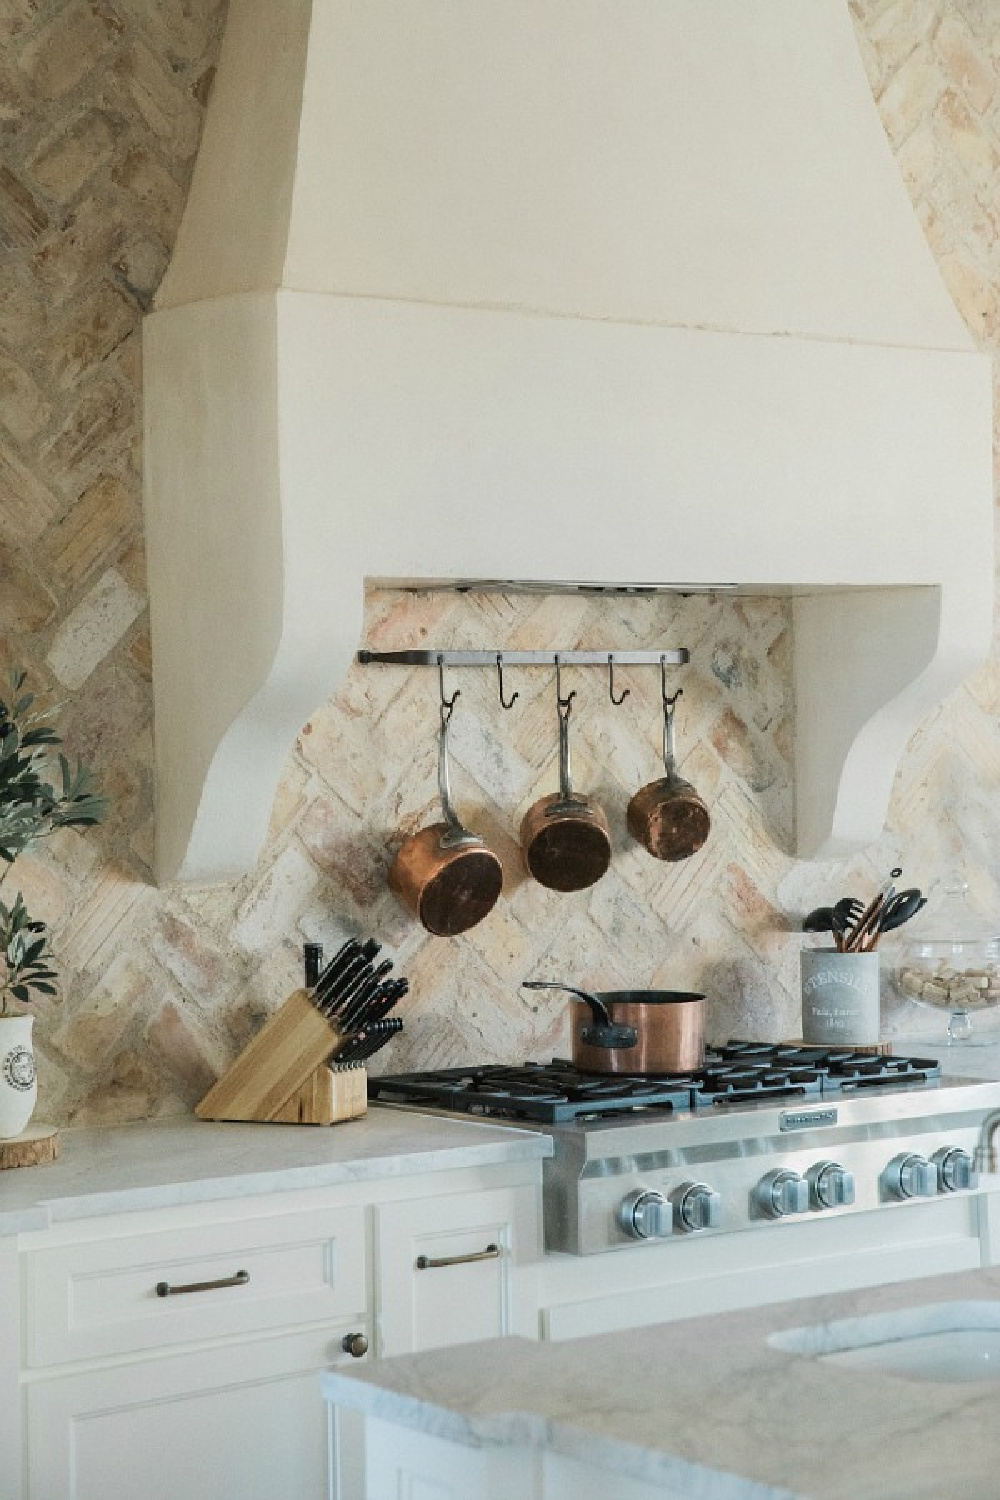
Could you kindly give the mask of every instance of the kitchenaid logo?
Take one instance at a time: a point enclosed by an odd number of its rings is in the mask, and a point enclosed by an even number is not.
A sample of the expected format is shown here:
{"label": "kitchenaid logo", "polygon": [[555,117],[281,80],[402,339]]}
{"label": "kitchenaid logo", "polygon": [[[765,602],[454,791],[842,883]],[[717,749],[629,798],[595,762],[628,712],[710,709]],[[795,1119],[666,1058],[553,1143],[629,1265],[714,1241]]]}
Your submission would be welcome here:
{"label": "kitchenaid logo", "polygon": [[807,1111],[783,1111],[780,1116],[779,1123],[780,1130],[784,1132],[808,1128],[814,1126],[832,1125],[837,1123],[838,1113],[837,1108],[827,1108]]}

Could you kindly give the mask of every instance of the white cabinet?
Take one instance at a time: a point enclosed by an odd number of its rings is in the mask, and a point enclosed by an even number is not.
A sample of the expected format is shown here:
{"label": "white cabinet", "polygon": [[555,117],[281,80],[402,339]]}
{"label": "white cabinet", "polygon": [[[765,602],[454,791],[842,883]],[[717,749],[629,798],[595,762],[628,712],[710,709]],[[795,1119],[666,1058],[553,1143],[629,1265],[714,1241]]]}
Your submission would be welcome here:
{"label": "white cabinet", "polygon": [[335,1330],[324,1329],[105,1367],[38,1381],[25,1388],[27,1491],[31,1500],[142,1500],[275,1500],[282,1495],[318,1500],[326,1494],[325,1419],[318,1388],[321,1371],[347,1359]]}
{"label": "white cabinet", "polygon": [[[6,1315],[0,1335],[0,1497],[4,1500],[201,1500],[322,1500],[329,1492],[331,1465],[320,1373],[360,1357],[537,1330],[534,1273],[540,1254],[540,1163],[527,1161],[349,1182],[330,1187],[72,1221],[0,1241],[0,1310]],[[346,1419],[333,1460],[342,1496],[355,1500],[364,1493],[363,1458]]]}
{"label": "white cabinet", "polygon": [[537,1330],[531,1266],[537,1255],[533,1189],[524,1187],[487,1192],[483,1191],[384,1205],[377,1210],[378,1242],[379,1353],[393,1355],[518,1333],[534,1336]]}

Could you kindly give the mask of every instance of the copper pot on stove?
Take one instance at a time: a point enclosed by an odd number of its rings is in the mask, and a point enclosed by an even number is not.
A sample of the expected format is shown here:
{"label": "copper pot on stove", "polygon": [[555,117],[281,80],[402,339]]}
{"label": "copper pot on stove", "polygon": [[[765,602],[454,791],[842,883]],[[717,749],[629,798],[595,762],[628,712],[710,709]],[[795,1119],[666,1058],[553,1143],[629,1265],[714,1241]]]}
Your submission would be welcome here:
{"label": "copper pot on stove", "polygon": [[608,992],[590,992],[558,982],[524,980],[523,987],[531,989],[556,989],[565,991],[583,1004],[575,1005],[572,1026],[572,1062],[582,1071],[600,1074],[685,1074],[699,1070],[704,1064],[704,994],[661,990],[635,990]]}

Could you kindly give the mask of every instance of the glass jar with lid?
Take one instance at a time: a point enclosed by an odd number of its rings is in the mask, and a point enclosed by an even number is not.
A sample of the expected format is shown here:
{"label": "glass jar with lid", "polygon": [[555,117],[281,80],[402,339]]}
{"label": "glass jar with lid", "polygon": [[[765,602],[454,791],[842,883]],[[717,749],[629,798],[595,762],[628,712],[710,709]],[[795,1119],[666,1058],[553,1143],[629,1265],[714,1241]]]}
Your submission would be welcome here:
{"label": "glass jar with lid", "polygon": [[973,1031],[973,1018],[978,1012],[1000,1004],[1000,922],[986,918],[970,904],[968,883],[957,875],[941,883],[926,907],[906,930],[905,940],[898,945],[893,973],[894,986],[901,997],[949,1013],[947,1032],[951,1042],[968,1042]]}

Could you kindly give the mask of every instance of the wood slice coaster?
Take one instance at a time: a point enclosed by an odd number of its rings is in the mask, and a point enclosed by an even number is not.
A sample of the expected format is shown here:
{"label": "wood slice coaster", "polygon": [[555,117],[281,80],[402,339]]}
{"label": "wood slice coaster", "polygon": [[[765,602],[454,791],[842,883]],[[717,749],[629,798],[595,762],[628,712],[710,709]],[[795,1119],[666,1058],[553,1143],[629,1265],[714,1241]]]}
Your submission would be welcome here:
{"label": "wood slice coaster", "polygon": [[0,1140],[0,1170],[51,1163],[59,1156],[59,1140],[57,1127],[37,1124],[28,1126],[19,1136],[5,1140]]}

